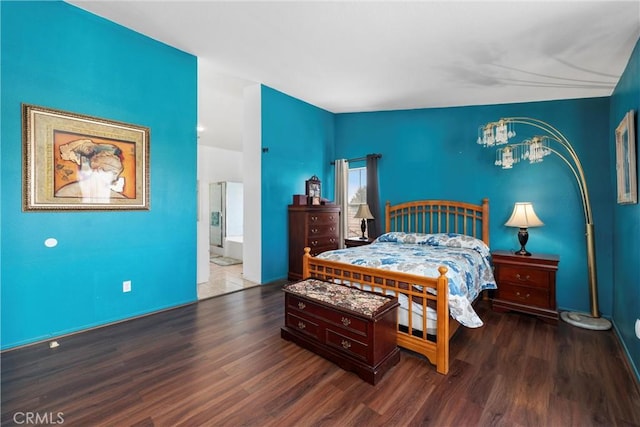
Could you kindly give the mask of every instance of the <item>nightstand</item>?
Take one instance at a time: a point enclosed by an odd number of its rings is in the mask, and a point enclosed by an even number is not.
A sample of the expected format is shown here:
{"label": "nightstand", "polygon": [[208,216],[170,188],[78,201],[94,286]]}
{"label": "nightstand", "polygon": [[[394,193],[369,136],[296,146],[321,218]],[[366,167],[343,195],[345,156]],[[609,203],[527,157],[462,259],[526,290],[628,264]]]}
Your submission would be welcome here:
{"label": "nightstand", "polygon": [[375,240],[371,238],[362,239],[360,238],[346,238],[344,242],[345,243],[345,247],[349,248],[354,247],[367,245],[373,242]]}
{"label": "nightstand", "polygon": [[559,259],[558,255],[533,254],[529,256],[516,255],[507,251],[494,251],[492,255],[495,277],[498,288],[494,293],[492,304],[493,310],[501,312],[508,311],[516,311],[537,316],[541,319],[550,323],[558,323],[558,313],[556,303],[556,272],[558,268]]}

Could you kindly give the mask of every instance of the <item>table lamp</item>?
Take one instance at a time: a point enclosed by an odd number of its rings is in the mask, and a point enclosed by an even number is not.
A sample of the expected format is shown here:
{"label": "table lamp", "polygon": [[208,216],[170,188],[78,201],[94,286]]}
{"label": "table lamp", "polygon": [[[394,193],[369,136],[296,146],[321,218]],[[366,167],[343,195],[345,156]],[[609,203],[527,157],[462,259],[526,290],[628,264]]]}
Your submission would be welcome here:
{"label": "table lamp", "polygon": [[528,227],[536,227],[544,225],[542,221],[536,215],[530,202],[516,202],[511,216],[504,226],[515,227],[519,227],[518,238],[521,248],[521,249],[514,254],[525,256],[530,256],[531,254],[526,250],[525,246],[528,240]]}
{"label": "table lamp", "polygon": [[370,219],[374,219],[374,218],[367,204],[360,204],[354,218],[360,218],[362,219],[361,223],[361,227],[362,235],[360,238],[362,240],[366,240],[365,233],[367,225],[367,220]]}

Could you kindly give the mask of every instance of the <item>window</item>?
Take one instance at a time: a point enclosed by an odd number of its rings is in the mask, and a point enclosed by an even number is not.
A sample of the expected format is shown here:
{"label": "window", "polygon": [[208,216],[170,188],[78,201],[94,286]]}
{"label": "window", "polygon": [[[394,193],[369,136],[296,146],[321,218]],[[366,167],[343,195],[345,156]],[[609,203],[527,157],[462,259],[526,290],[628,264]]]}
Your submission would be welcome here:
{"label": "window", "polygon": [[367,203],[366,196],[366,186],[367,180],[366,167],[359,167],[357,168],[350,168],[348,176],[348,207],[347,216],[348,220],[347,229],[347,238],[360,237],[362,234],[360,226],[361,220],[354,217],[360,204]]}

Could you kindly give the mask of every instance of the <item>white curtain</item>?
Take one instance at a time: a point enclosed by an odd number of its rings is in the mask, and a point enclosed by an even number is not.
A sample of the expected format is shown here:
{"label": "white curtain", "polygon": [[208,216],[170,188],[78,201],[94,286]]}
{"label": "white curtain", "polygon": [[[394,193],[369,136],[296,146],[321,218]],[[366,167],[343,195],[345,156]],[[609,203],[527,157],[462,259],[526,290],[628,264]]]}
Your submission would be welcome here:
{"label": "white curtain", "polygon": [[335,203],[340,206],[341,210],[339,225],[339,248],[344,248],[344,241],[347,232],[348,214],[348,178],[349,164],[346,159],[340,159],[335,161]]}

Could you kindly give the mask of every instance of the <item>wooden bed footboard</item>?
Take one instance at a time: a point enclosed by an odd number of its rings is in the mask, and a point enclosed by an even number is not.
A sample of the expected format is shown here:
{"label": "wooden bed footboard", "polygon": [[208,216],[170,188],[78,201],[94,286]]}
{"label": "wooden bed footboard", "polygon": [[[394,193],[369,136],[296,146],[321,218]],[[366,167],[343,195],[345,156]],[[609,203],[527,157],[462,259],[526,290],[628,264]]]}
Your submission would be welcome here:
{"label": "wooden bed footboard", "polygon": [[[449,370],[449,340],[455,329],[450,322],[448,299],[448,280],[446,276],[447,268],[443,266],[438,268],[440,276],[436,278],[427,277],[379,269],[375,269],[312,257],[309,248],[305,248],[303,259],[303,279],[312,278],[334,282],[358,288],[395,296],[405,301],[400,304],[411,309],[404,310],[403,326],[399,321],[397,341],[399,346],[424,355],[436,368],[438,373],[447,374]],[[435,311],[436,321],[429,319],[428,311]]]}

